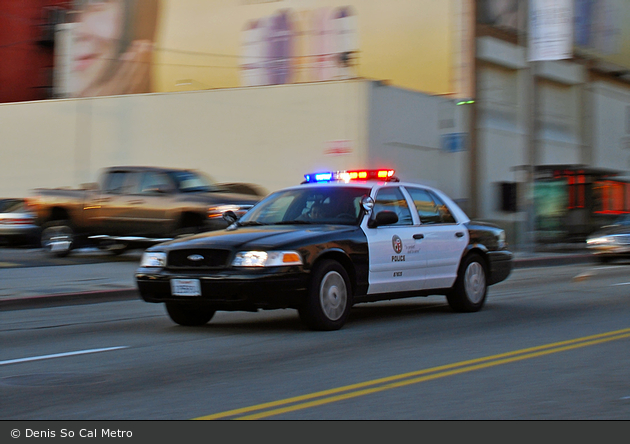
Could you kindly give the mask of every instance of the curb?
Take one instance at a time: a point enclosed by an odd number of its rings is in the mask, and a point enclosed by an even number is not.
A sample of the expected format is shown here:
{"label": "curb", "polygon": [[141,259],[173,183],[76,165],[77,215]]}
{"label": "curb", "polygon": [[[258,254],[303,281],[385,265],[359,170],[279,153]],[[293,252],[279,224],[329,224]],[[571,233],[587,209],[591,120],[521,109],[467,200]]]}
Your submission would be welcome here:
{"label": "curb", "polygon": [[556,257],[551,256],[527,258],[521,258],[513,261],[514,265],[514,268],[524,268],[543,267],[569,265],[587,263],[594,263],[595,261],[592,254],[561,255]]}
{"label": "curb", "polygon": [[[42,295],[11,298],[0,298],[0,311],[6,311],[39,308],[55,307],[73,305],[82,305],[108,302],[134,300],[142,300],[137,288],[129,287],[131,288],[112,290],[105,290],[71,293]],[[590,254],[575,254],[573,255],[566,255],[525,258],[513,259],[513,269],[556,266],[586,263],[593,263],[595,258]]]}
{"label": "curb", "polygon": [[0,299],[0,311],[6,311],[37,308],[43,308],[73,305],[81,305],[105,302],[123,301],[141,299],[138,289],[132,288],[127,289],[92,291],[87,292],[56,294]]}

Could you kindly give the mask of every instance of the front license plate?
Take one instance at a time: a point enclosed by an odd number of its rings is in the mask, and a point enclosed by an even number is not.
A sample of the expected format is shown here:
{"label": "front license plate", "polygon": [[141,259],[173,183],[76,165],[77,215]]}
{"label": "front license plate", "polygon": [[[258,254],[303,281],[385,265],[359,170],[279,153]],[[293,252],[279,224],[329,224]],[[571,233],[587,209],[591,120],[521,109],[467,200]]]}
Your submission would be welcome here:
{"label": "front license plate", "polygon": [[171,285],[171,291],[173,296],[201,296],[200,283],[199,279],[173,279],[170,281]]}

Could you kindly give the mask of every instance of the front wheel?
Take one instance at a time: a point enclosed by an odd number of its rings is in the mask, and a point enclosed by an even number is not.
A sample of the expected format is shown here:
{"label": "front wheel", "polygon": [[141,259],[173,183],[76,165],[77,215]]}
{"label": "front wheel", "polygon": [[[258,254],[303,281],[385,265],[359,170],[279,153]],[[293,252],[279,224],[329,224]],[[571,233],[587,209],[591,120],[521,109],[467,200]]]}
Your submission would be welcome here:
{"label": "front wheel", "polygon": [[170,318],[176,323],[183,326],[199,326],[204,325],[209,322],[214,315],[216,311],[212,308],[188,304],[172,303],[166,303],[166,309]]}
{"label": "front wheel", "polygon": [[477,254],[470,254],[464,258],[460,266],[457,278],[454,285],[447,295],[447,299],[448,303],[453,310],[459,312],[475,312],[480,310],[483,306],[485,302],[487,294],[487,277],[486,266],[482,258]]}
{"label": "front wheel", "polygon": [[329,331],[340,329],[347,320],[352,303],[352,291],[348,275],[344,267],[334,260],[325,260],[317,265],[313,271],[311,282],[306,302],[298,310],[301,320],[312,329]]}
{"label": "front wheel", "polygon": [[65,220],[60,220],[47,223],[42,227],[40,242],[42,247],[51,254],[58,257],[63,257],[68,255],[73,247],[75,240],[74,231],[71,226],[69,221]]}

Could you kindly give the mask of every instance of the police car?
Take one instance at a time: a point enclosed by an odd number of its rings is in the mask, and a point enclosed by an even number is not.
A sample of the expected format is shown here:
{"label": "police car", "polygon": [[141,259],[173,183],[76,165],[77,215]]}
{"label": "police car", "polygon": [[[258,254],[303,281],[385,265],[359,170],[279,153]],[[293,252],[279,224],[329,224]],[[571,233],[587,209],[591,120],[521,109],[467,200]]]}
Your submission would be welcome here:
{"label": "police car", "polygon": [[217,311],[250,311],[285,308],[297,309],[301,320],[314,330],[336,330],[344,325],[354,304],[407,297],[445,295],[451,308],[459,312],[474,312],[481,309],[486,299],[487,287],[506,279],[512,270],[512,254],[507,248],[504,231],[495,225],[471,221],[452,199],[435,188],[399,181],[392,170],[362,170],[308,174],[302,184],[272,193],[237,220],[233,213],[226,212],[225,217],[232,223],[225,230],[204,233],[156,245],[145,251],[135,276],[141,296],[146,302],[165,303],[170,318],[179,325],[196,326],[206,324]]}

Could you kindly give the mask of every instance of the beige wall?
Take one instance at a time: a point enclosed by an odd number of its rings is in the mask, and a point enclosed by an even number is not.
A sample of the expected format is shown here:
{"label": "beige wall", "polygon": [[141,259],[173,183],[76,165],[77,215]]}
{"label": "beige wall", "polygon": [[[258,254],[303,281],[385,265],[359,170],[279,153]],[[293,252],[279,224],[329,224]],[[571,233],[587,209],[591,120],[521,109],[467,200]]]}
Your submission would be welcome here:
{"label": "beige wall", "polygon": [[[27,196],[31,189],[38,187],[76,186],[82,183],[95,181],[99,168],[116,165],[150,165],[194,168],[204,171],[220,182],[234,181],[256,183],[270,191],[300,183],[305,173],[315,170],[342,169],[357,167],[365,163],[363,148],[366,143],[366,81],[341,81],[309,84],[238,88],[176,93],[163,93],[79,99],[54,100],[0,105],[0,133],[2,137],[0,168],[0,197]],[[334,141],[343,141],[335,145],[350,153],[336,154],[330,153]]]}

